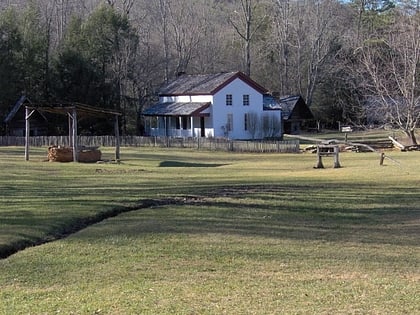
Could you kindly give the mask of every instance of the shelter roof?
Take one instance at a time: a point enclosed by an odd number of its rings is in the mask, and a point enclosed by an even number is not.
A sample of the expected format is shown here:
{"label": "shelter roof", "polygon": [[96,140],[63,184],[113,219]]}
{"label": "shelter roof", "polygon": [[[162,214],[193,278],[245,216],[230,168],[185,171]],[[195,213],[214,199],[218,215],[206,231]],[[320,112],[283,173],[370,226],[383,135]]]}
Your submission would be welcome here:
{"label": "shelter roof", "polygon": [[36,110],[40,112],[44,112],[60,114],[66,114],[70,113],[74,110],[76,110],[77,114],[81,116],[100,116],[119,115],[117,116],[123,115],[119,111],[101,108],[79,103],[63,103],[41,104],[32,104],[27,107],[30,109]]}
{"label": "shelter roof", "polygon": [[29,99],[24,95],[22,95],[12,108],[10,112],[9,112],[4,120],[4,123],[8,123],[12,120],[19,110],[24,103],[31,103]]}
{"label": "shelter roof", "polygon": [[165,103],[159,103],[154,105],[143,112],[143,115],[148,116],[200,116],[207,115],[202,113],[202,111],[209,107],[211,103],[209,102],[167,102]]}
{"label": "shelter roof", "polygon": [[234,80],[238,78],[245,82],[256,90],[261,93],[267,93],[267,90],[242,72],[220,72],[222,73],[190,75],[184,74],[179,76],[160,89],[159,94],[161,96],[192,95],[213,95]]}

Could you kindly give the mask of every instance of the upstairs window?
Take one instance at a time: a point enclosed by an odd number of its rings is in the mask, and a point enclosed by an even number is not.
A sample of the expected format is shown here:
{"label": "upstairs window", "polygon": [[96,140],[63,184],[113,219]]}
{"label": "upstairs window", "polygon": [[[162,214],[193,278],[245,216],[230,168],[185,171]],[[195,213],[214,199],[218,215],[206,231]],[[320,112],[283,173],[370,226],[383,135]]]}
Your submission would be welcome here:
{"label": "upstairs window", "polygon": [[226,106],[232,106],[233,104],[233,99],[232,94],[227,94],[226,97]]}
{"label": "upstairs window", "polygon": [[243,95],[243,106],[248,106],[250,105],[249,96],[250,95]]}

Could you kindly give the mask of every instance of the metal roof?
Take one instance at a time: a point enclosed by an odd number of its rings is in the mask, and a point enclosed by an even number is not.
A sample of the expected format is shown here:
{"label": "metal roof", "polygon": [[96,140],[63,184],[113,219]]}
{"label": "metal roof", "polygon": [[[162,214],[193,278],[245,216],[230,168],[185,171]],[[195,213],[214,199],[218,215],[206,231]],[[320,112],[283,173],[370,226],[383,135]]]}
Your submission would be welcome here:
{"label": "metal roof", "polygon": [[309,108],[306,104],[301,96],[299,95],[282,96],[278,98],[276,98],[270,95],[266,95],[268,96],[264,96],[264,110],[281,110],[282,112],[283,119],[293,119],[291,118],[300,119],[313,119],[313,115]]}
{"label": "metal roof", "polygon": [[4,120],[4,123],[9,123],[14,117],[24,103],[26,102],[30,103],[29,99],[27,99],[27,97],[23,95],[20,98],[13,107]]}
{"label": "metal roof", "polygon": [[53,104],[46,104],[48,105],[40,104],[31,104],[30,106],[26,106],[30,109],[35,110],[39,112],[44,112],[60,114],[65,114],[70,113],[74,110],[76,110],[78,115],[87,116],[102,116],[115,115],[119,116],[123,114],[119,111],[101,108],[79,103],[55,103]]}
{"label": "metal roof", "polygon": [[213,95],[229,83],[238,78],[240,79],[256,90],[261,93],[267,93],[266,89],[241,72],[221,72],[223,73],[190,75],[184,74],[179,76],[160,89],[159,94],[160,96],[187,95]]}
{"label": "metal roof", "polygon": [[147,109],[143,113],[143,115],[148,116],[202,116],[209,115],[201,112],[210,106],[211,102],[168,102],[166,103],[158,103]]}

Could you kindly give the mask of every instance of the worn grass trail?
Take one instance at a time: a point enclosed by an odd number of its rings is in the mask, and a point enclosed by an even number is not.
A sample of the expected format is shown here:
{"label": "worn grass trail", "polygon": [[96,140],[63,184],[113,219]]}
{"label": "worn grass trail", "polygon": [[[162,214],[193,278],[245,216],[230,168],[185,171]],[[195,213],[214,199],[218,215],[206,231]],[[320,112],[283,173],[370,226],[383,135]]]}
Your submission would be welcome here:
{"label": "worn grass trail", "polygon": [[[315,155],[266,155],[164,150],[123,149],[123,164],[59,164],[42,162],[42,150],[37,151],[30,163],[22,162],[18,153],[1,148],[0,162],[4,167],[1,183],[3,207],[0,211],[0,244],[44,238],[79,222],[120,208],[120,214],[84,229],[64,239],[27,249],[0,261],[0,314],[324,314],[418,314],[420,295],[420,248],[418,238],[420,230],[420,156],[418,152],[391,154],[401,165],[388,161],[381,168],[376,154],[341,154],[342,169],[332,169],[332,161],[325,159],[325,170],[314,170]],[[169,201],[136,210],[145,199]]]}

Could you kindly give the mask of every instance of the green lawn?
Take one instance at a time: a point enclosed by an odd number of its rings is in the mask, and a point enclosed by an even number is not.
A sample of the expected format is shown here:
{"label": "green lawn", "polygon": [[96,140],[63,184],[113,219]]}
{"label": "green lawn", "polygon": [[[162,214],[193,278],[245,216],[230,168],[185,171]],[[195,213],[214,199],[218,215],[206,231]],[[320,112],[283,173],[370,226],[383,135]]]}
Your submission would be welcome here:
{"label": "green lawn", "polygon": [[[46,241],[77,231],[59,240],[28,248],[0,261],[0,314],[420,314],[420,152],[387,152],[396,162],[386,159],[384,166],[379,166],[379,155],[372,153],[345,153],[340,155],[341,169],[334,169],[332,159],[324,158],[325,169],[314,169],[316,154],[243,154],[160,149],[121,148],[122,164],[65,164],[45,162],[46,148],[31,148],[31,160],[25,163],[22,148],[0,148],[0,183],[2,206],[0,210],[0,253],[5,254],[12,249]],[[112,158],[112,149],[104,149],[104,158]]]}

